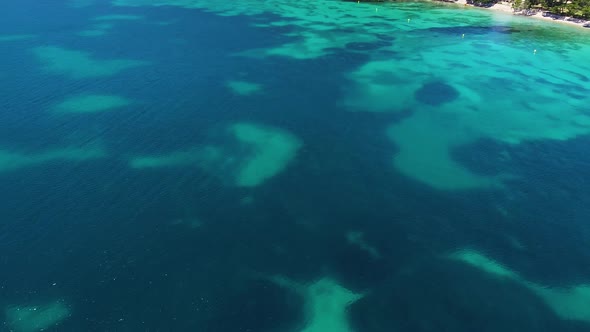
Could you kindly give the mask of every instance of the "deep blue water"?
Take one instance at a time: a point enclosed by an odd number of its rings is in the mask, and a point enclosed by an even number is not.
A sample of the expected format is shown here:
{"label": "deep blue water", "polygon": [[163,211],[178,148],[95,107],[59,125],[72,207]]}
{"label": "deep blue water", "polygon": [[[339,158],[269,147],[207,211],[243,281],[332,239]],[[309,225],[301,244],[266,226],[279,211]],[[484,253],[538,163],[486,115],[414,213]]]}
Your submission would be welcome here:
{"label": "deep blue water", "polygon": [[[370,56],[344,48],[314,59],[279,57],[257,58],[234,56],[236,52],[290,42],[289,27],[255,29],[251,23],[274,21],[274,14],[224,17],[201,10],[172,7],[113,7],[105,3],[84,8],[70,8],[67,4],[27,0],[6,2],[0,11],[0,34],[34,34],[35,38],[0,43],[0,148],[25,154],[65,147],[102,147],[108,152],[107,157],[73,162],[55,160],[0,172],[0,308],[64,300],[72,315],[46,331],[300,331],[305,320],[304,299],[260,276],[282,275],[305,284],[327,275],[348,289],[367,295],[347,308],[353,331],[590,331],[588,322],[560,319],[540,297],[518,283],[499,279],[460,263],[446,262],[438,256],[458,248],[477,248],[534,283],[556,287],[589,283],[590,274],[590,168],[589,137],[583,135],[563,141],[539,140],[515,145],[484,139],[452,151],[456,161],[482,174],[495,174],[497,169],[509,169],[522,176],[512,179],[504,190],[440,191],[401,174],[390,164],[397,147],[382,132],[411,112],[368,114],[343,111],[341,82]],[[128,167],[128,156],[161,154],[191,146],[224,141],[223,126],[245,120],[279,127],[296,135],[305,144],[285,170],[254,189],[229,186],[209,171],[196,167],[176,167],[139,171]],[[44,45],[58,45],[65,49],[90,51],[97,58],[142,60],[151,64],[106,77],[79,79],[43,72],[31,49]],[[47,110],[70,95],[92,90],[140,101],[119,111],[63,116]],[[118,21],[109,33],[92,39],[75,34],[92,24],[92,17],[116,13],[144,16],[144,21]],[[234,94],[223,83],[236,77],[265,86],[264,93],[245,98]],[[382,253],[377,259],[345,239],[349,231],[362,231],[365,240]],[[175,220],[201,219],[203,223],[195,229]],[[170,26],[145,22],[172,21]],[[7,321],[0,330],[14,330]],[[511,159],[501,158],[507,150]]]}

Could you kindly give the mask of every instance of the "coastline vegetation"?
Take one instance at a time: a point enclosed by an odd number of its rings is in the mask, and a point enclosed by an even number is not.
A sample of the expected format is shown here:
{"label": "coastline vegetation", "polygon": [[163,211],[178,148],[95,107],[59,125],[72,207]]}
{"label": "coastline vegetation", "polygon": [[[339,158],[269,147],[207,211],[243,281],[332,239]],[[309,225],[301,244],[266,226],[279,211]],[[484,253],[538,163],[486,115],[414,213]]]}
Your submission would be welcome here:
{"label": "coastline vegetation", "polygon": [[[545,11],[555,15],[572,17],[578,19],[590,20],[590,0],[511,0],[512,6],[516,11],[523,11],[526,15],[527,13],[534,14],[539,11]],[[499,2],[498,0],[468,0],[467,3],[477,6],[490,7]]]}
{"label": "coastline vegetation", "polygon": [[[577,19],[590,20],[590,0],[511,0],[512,6],[516,11],[521,11],[527,14],[534,14],[539,11],[545,11],[555,15],[572,17]],[[479,7],[490,7],[502,1],[500,0],[467,0],[467,3]],[[373,2],[384,2],[388,0],[349,0],[347,1]],[[441,0],[439,1],[451,2],[455,2],[455,0]]]}

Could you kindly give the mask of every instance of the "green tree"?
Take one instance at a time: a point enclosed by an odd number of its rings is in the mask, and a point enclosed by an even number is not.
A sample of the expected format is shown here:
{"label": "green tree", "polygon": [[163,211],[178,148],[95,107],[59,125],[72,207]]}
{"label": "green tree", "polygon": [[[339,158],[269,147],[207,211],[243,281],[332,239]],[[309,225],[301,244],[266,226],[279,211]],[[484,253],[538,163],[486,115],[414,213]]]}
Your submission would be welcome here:
{"label": "green tree", "polygon": [[566,5],[568,6],[566,6],[568,14],[574,17],[579,18],[583,18],[587,19],[590,18],[590,0],[570,0],[572,1]]}

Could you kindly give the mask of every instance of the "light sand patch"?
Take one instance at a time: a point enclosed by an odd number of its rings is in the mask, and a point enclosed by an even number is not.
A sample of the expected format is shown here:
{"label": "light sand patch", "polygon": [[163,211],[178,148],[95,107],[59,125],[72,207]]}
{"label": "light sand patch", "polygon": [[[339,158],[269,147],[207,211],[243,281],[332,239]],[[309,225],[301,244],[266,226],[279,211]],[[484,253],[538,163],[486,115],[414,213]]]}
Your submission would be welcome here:
{"label": "light sand patch", "polygon": [[[292,58],[301,60],[312,59],[335,53],[335,50],[341,49],[345,49],[347,45],[358,43],[370,43],[378,41],[375,36],[364,33],[350,33],[338,31],[335,26],[328,26],[318,27],[310,24],[311,30],[299,31],[296,33],[287,33],[286,36],[293,37],[296,41],[283,44],[275,47],[260,49],[252,49],[238,53],[237,55],[255,58],[263,58],[271,56],[278,56]],[[273,26],[285,24],[281,22]],[[356,53],[360,50],[354,50]]]}
{"label": "light sand patch", "polygon": [[465,263],[481,270],[486,273],[511,280],[520,284],[530,290],[538,296],[562,319],[584,321],[590,323],[590,284],[585,284],[562,288],[556,288],[538,284],[525,279],[517,273],[479,252],[469,249],[465,249],[450,254],[448,258]]}
{"label": "light sand patch", "polygon": [[80,31],[77,33],[79,36],[86,37],[97,37],[106,35],[114,26],[113,24],[105,22],[106,23],[103,23],[95,24],[88,29]]}
{"label": "light sand patch", "polygon": [[85,30],[80,31],[76,34],[83,37],[98,37],[103,36],[107,34],[112,31],[115,26],[114,22],[131,21],[136,21],[144,19],[142,16],[132,15],[104,15],[95,17],[92,19],[97,23]]}
{"label": "light sand patch", "polygon": [[371,61],[366,63],[349,75],[352,84],[346,87],[345,95],[343,104],[347,109],[352,111],[375,112],[399,112],[416,105],[413,93],[420,88],[420,81],[416,79],[416,73],[404,68],[400,67],[398,61],[390,60],[382,60],[380,61]]}
{"label": "light sand patch", "polygon": [[70,148],[49,150],[36,153],[22,153],[9,150],[0,150],[0,172],[5,172],[17,170],[22,168],[40,165],[47,163],[59,161],[60,162],[78,162],[100,158],[106,156],[105,151],[101,148],[87,147],[89,148]]}
{"label": "light sand patch", "polygon": [[196,166],[223,179],[230,178],[233,185],[244,187],[252,187],[260,185],[284,170],[295,157],[302,144],[298,138],[288,132],[278,128],[249,123],[238,123],[229,127],[227,132],[236,142],[235,146],[224,146],[218,145],[200,146],[156,156],[137,156],[131,159],[129,165],[133,168],[140,169],[172,167]]}
{"label": "light sand patch", "polygon": [[299,139],[288,132],[277,128],[270,127],[249,123],[239,123],[232,126],[231,130],[235,138],[243,144],[248,146],[251,151],[250,155],[244,162],[240,168],[236,177],[236,183],[238,186],[251,187],[259,185],[282,171],[295,157],[302,144]]}
{"label": "light sand patch", "polygon": [[151,156],[138,156],[131,159],[129,164],[131,168],[140,169],[158,168],[177,167],[200,165],[223,158],[223,152],[219,148],[212,146],[207,146],[203,147],[196,147],[185,150],[177,151],[166,154]]}
{"label": "light sand patch", "polygon": [[234,94],[242,96],[249,96],[258,93],[262,90],[262,86],[260,84],[244,81],[233,80],[227,82],[227,86]]}
{"label": "light sand patch", "polygon": [[476,251],[467,249],[468,250],[461,250],[453,253],[448,256],[451,259],[458,260],[473,266],[487,273],[511,279],[518,279],[520,278],[517,273],[514,272],[499,263]]}
{"label": "light sand patch", "polygon": [[123,97],[111,95],[101,95],[87,94],[85,95],[80,95],[71,97],[67,99],[55,106],[56,111],[64,113],[95,113],[102,112],[124,107],[133,103],[131,101]]}
{"label": "light sand patch", "polygon": [[[431,47],[424,45],[415,50],[409,49],[408,53],[413,55],[395,60],[377,60],[368,62],[349,75],[350,84],[345,87],[343,106],[352,111],[387,112],[411,112],[408,116],[391,125],[385,134],[395,143],[398,150],[393,159],[393,165],[402,174],[440,190],[458,190],[499,188],[514,175],[497,170],[492,174],[478,174],[456,160],[453,156],[455,150],[482,140],[492,140],[512,145],[539,140],[566,140],[590,133],[590,118],[585,106],[590,100],[590,91],[585,94],[586,98],[566,98],[562,93],[565,86],[578,91],[582,86],[576,77],[564,75],[558,76],[554,74],[557,68],[548,68],[535,61],[536,55],[523,49],[499,47],[494,41],[486,41],[492,50],[501,49],[507,60],[492,59],[480,66],[474,59],[463,61],[457,57],[458,51],[467,54],[478,53],[483,41],[464,41],[460,35],[441,39],[441,44]],[[446,78],[440,82],[458,92],[454,98],[437,105],[422,102],[417,94],[424,86],[433,81],[433,76]],[[560,63],[558,52],[542,55],[547,63]],[[535,77],[548,83],[542,84],[530,84],[528,77]],[[418,48],[414,40],[410,37],[404,45]]]}
{"label": "light sand patch", "polygon": [[135,21],[144,19],[144,17],[142,16],[137,15],[117,14],[113,14],[111,15],[105,15],[94,17],[93,20],[98,21]]}
{"label": "light sand patch", "polygon": [[513,176],[507,174],[489,175],[480,175],[471,171],[452,158],[452,153],[456,148],[476,142],[481,139],[491,139],[509,144],[519,144],[526,141],[549,139],[556,140],[566,140],[584,134],[590,133],[590,126],[579,125],[587,121],[588,116],[581,113],[583,106],[573,101],[571,107],[565,107],[563,100],[531,101],[525,102],[512,99],[490,99],[482,104],[474,105],[464,100],[437,107],[422,106],[407,118],[390,126],[387,133],[399,150],[394,157],[394,167],[403,174],[442,190],[453,190],[498,187],[502,186],[503,181]]}
{"label": "light sand patch", "polygon": [[11,331],[20,332],[32,332],[43,331],[58,326],[60,323],[71,315],[71,310],[63,301],[55,301],[50,303],[40,305],[20,306],[10,306],[5,309],[6,322],[11,329]]}
{"label": "light sand patch", "polygon": [[347,44],[354,42],[374,42],[376,38],[366,35],[360,35],[341,32],[327,31],[320,29],[314,30],[304,31],[292,35],[298,37],[298,41],[281,45],[277,47],[268,49],[263,52],[263,56],[278,56],[289,57],[302,60],[316,58],[333,53],[333,49],[344,49]]}
{"label": "light sand patch", "polygon": [[432,118],[425,113],[420,112],[408,119],[390,127],[388,135],[396,144],[399,149],[393,158],[393,164],[399,172],[414,179],[441,190],[456,190],[500,186],[499,178],[475,174],[455,160],[451,154],[452,148],[470,142],[469,137],[459,130],[449,130],[442,118]]}
{"label": "light sand patch", "polygon": [[36,38],[36,35],[28,34],[15,34],[13,35],[0,35],[0,42],[14,42],[19,41],[30,40]]}
{"label": "light sand patch", "polygon": [[100,29],[86,29],[88,30],[84,30],[77,32],[77,35],[83,37],[98,37],[106,35],[108,32],[108,30]]}
{"label": "light sand patch", "polygon": [[110,60],[93,58],[88,52],[70,50],[54,46],[36,47],[33,51],[36,56],[43,65],[44,70],[51,73],[68,76],[73,79],[80,79],[102,77],[115,75],[122,71],[146,65],[150,63],[144,61],[121,59]]}
{"label": "light sand patch", "polygon": [[148,23],[160,26],[169,26],[178,23],[178,20],[161,20],[163,21],[158,21],[150,22]]}
{"label": "light sand patch", "polygon": [[272,279],[278,284],[301,294],[305,300],[305,309],[307,316],[305,320],[306,324],[299,332],[324,332],[328,331],[341,332],[354,332],[348,321],[347,314],[347,307],[361,298],[365,295],[355,293],[343,287],[335,281],[329,278],[324,278],[310,284],[302,285],[281,277]]}
{"label": "light sand patch", "polygon": [[366,241],[362,232],[354,231],[349,231],[346,235],[347,242],[352,245],[356,246],[362,250],[366,252],[374,259],[380,259],[381,255],[377,248],[371,245]]}
{"label": "light sand patch", "polygon": [[585,321],[590,323],[590,284],[578,285],[566,288],[550,288],[537,284],[529,283],[529,287],[547,303],[555,312],[558,316],[564,319]]}

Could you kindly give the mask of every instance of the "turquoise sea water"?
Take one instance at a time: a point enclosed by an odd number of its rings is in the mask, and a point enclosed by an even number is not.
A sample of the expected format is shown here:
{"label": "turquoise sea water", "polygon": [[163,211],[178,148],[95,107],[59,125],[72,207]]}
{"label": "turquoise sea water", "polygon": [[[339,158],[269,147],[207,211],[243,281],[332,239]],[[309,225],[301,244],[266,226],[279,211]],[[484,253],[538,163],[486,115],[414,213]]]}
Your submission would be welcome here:
{"label": "turquoise sea water", "polygon": [[75,0],[67,1],[7,0],[0,13],[0,331],[208,331],[213,332],[590,331],[590,30],[478,9],[425,2],[360,3],[335,0],[212,1],[208,0]]}

